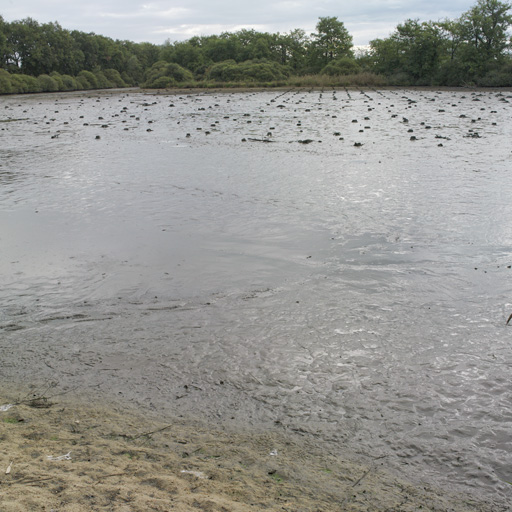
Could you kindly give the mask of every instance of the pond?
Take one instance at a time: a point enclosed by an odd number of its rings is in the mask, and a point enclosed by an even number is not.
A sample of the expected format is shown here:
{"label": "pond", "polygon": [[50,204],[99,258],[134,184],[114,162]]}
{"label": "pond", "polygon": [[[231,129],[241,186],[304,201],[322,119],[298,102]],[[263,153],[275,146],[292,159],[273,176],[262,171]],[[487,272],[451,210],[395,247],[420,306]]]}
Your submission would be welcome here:
{"label": "pond", "polygon": [[367,89],[152,93],[130,91],[1,97],[0,102],[0,345],[3,379],[20,382],[57,380],[62,389],[82,389],[94,396],[108,396],[165,414],[198,416],[215,425],[287,430],[315,438],[331,450],[380,461],[418,481],[454,488],[502,503],[512,498],[512,399],[510,382],[512,327],[504,325],[512,310],[512,188],[511,173],[512,94],[505,91]]}

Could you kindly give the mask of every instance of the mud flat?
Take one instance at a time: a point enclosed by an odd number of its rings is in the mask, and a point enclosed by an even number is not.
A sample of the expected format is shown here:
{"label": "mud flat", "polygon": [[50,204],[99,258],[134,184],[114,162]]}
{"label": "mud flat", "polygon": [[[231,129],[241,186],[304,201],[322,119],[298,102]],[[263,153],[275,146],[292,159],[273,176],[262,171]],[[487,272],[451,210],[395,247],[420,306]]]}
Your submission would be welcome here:
{"label": "mud flat", "polygon": [[[57,405],[42,410],[22,404],[1,414],[20,414],[1,424],[11,437],[48,417],[61,430],[55,439],[76,440],[69,425],[89,425],[79,435],[96,435],[98,443],[121,442],[113,452],[137,448],[148,431],[155,449],[167,443],[183,465],[171,463],[172,477],[192,479],[196,470],[215,478],[199,479],[202,486],[235,479],[234,474],[211,469],[220,452],[226,468],[246,470],[229,450],[230,440],[251,463],[241,481],[296,486],[285,498],[306,497],[301,488],[311,489],[320,506],[358,506],[346,489],[361,489],[357,501],[380,487],[370,479],[385,473],[384,481],[412,481],[410,495],[426,487],[450,505],[432,501],[442,510],[479,503],[494,510],[506,510],[512,499],[512,457],[510,383],[510,285],[512,278],[511,92],[507,91],[344,89],[195,92],[157,95],[131,91],[83,94],[12,96],[0,99],[0,379],[15,389],[4,397],[7,405],[30,393],[26,386],[55,382]],[[170,433],[180,427],[180,439],[192,444],[198,432],[220,446],[202,460],[180,444]],[[392,483],[392,504],[381,490],[366,507],[407,507]],[[95,461],[83,447],[57,467],[67,469]],[[88,423],[82,409],[92,418],[118,414],[119,429]],[[66,455],[72,448],[51,444],[33,460],[46,462],[46,455]],[[277,497],[269,492],[256,499],[272,508]],[[132,475],[123,463],[103,474]],[[69,415],[61,428],[56,410]],[[174,427],[155,433],[168,422]],[[6,477],[14,478],[17,462]]]}

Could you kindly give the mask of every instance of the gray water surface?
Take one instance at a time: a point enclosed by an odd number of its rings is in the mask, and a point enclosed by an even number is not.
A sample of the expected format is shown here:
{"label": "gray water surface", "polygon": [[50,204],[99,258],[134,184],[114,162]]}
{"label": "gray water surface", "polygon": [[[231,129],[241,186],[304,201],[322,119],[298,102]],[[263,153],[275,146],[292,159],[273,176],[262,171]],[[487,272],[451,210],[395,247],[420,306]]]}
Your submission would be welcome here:
{"label": "gray water surface", "polygon": [[512,309],[512,147],[512,94],[502,91],[332,90],[156,95],[129,92],[1,97],[0,128],[0,330],[1,378],[17,382],[56,380],[63,389],[78,387],[103,396],[116,397],[169,414],[193,414],[215,423],[285,429],[313,436],[336,451],[350,450],[370,459],[384,458],[387,465],[413,479],[471,493],[502,506],[512,499],[512,348],[512,328],[504,325]]}

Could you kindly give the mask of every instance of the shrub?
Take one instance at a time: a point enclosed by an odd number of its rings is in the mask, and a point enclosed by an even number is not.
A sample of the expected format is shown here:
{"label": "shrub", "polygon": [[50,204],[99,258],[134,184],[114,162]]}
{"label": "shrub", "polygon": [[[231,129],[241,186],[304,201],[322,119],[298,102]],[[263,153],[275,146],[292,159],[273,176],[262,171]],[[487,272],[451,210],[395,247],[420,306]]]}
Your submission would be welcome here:
{"label": "shrub", "polygon": [[70,91],[79,89],[79,85],[74,77],[73,77],[69,75],[65,74],[60,77],[62,78],[61,79],[63,84],[63,88],[62,90],[66,91]]}
{"label": "shrub", "polygon": [[2,69],[0,69],[0,94],[8,94],[12,92],[12,88],[10,74],[6,71]]}
{"label": "shrub", "polygon": [[107,69],[103,71],[104,75],[112,85],[119,88],[123,88],[127,86],[127,85],[117,70],[113,69]]}
{"label": "shrub", "polygon": [[409,86],[413,85],[413,81],[409,74],[401,71],[387,77],[390,85],[397,86]]}
{"label": "shrub", "polygon": [[283,80],[290,76],[290,72],[289,68],[278,63],[262,60],[251,60],[237,63],[233,60],[228,60],[214,64],[206,71],[206,79],[221,82],[272,82],[278,80]]}
{"label": "shrub", "polygon": [[512,60],[507,60],[504,64],[496,65],[495,69],[489,71],[482,77],[476,80],[476,84],[480,86],[487,87],[508,87],[512,86]]}
{"label": "shrub", "polygon": [[39,84],[40,90],[43,92],[55,92],[59,90],[59,88],[58,84],[53,78],[46,74],[42,74],[37,77],[37,80]]}
{"label": "shrub", "polygon": [[101,70],[97,69],[93,73],[97,81],[97,88],[102,89],[106,89],[111,88],[114,86],[109,81]]}
{"label": "shrub", "polygon": [[325,74],[331,76],[349,75],[357,73],[360,69],[360,67],[356,60],[350,57],[344,57],[332,61],[328,64],[321,70],[321,74]]}
{"label": "shrub", "polygon": [[50,77],[57,83],[58,89],[60,91],[64,91],[64,84],[61,76],[58,72],[54,71],[50,73]]}
{"label": "shrub", "polygon": [[38,80],[34,77],[26,75],[20,74],[12,74],[11,79],[12,93],[30,93],[41,92],[41,89]]}
{"label": "shrub", "polygon": [[93,73],[89,71],[83,70],[77,75],[77,80],[81,86],[83,83],[83,89],[94,89],[98,88],[98,81],[96,77]]}
{"label": "shrub", "polygon": [[173,78],[165,76],[162,76],[151,82],[151,85],[147,85],[147,87],[154,88],[167,88],[174,87],[172,86],[176,85],[176,81]]}
{"label": "shrub", "polygon": [[124,70],[121,74],[121,77],[123,81],[127,86],[134,85],[135,83],[134,79],[125,71]]}
{"label": "shrub", "polygon": [[193,76],[190,71],[175,63],[168,63],[164,61],[158,61],[150,68],[146,75],[146,80],[142,87],[155,88],[161,88],[170,87],[184,82],[193,80]]}

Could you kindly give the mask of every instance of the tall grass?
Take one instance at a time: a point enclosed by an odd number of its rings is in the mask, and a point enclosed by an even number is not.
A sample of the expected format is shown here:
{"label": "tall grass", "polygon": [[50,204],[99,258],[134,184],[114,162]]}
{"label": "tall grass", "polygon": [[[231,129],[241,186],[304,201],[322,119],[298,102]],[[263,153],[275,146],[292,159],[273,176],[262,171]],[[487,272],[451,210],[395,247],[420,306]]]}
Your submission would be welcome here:
{"label": "tall grass", "polygon": [[327,87],[346,87],[353,86],[382,87],[389,84],[384,76],[368,72],[360,72],[354,74],[339,76],[319,75],[293,76],[283,80],[271,81],[256,81],[252,80],[223,82],[214,80],[188,81],[177,84],[178,88],[192,89],[193,88],[205,89],[240,88],[267,88],[290,87],[318,88]]}
{"label": "tall grass", "polygon": [[[272,81],[257,81],[249,79],[238,81],[223,82],[212,80],[189,80],[173,83],[165,82],[160,89],[170,90],[178,88],[192,89],[197,88],[202,89],[265,88],[294,87],[315,88],[360,86],[365,87],[382,87],[390,84],[384,76],[368,72],[360,72],[354,74],[335,76],[330,76],[325,74],[298,76],[293,76],[283,79]],[[74,90],[118,87],[122,87],[127,85],[118,74],[114,76],[111,70],[95,73],[83,71],[75,78],[52,72],[51,76],[43,75],[37,79],[23,75],[16,75],[0,70],[0,94]]]}

